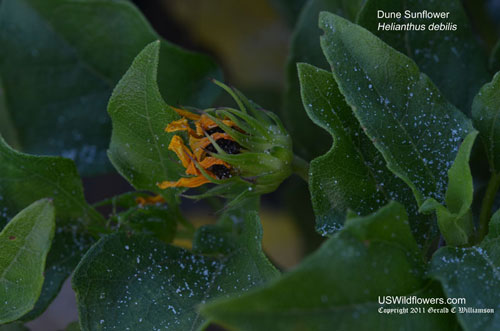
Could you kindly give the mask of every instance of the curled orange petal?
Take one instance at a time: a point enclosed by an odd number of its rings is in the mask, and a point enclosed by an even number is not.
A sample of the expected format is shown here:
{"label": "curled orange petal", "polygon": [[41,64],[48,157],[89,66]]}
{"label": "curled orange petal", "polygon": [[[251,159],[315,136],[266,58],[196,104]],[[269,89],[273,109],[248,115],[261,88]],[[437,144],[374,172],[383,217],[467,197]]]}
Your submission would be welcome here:
{"label": "curled orange petal", "polygon": [[172,187],[183,187],[192,188],[200,186],[207,183],[210,183],[210,180],[201,175],[194,177],[185,177],[181,178],[177,181],[174,182],[170,181],[165,181],[157,184],[157,185],[160,189],[164,189]]}
{"label": "curled orange petal", "polygon": [[191,120],[196,121],[200,119],[200,115],[196,114],[186,110],[181,109],[174,107],[171,106],[171,107],[175,112],[181,116]]}
{"label": "curled orange petal", "polygon": [[163,203],[165,202],[164,198],[160,195],[155,195],[157,196],[149,197],[137,197],[136,199],[136,203],[140,205],[140,206],[151,205],[159,203]]}
{"label": "curled orange petal", "polygon": [[[204,135],[204,131],[206,131],[219,126],[218,125],[218,124],[208,117],[207,115],[203,114],[197,122],[195,123],[197,135],[202,136]],[[235,123],[229,120],[223,120],[222,122],[226,125],[230,127],[236,127]]]}
{"label": "curled orange petal", "polygon": [[[200,162],[199,160],[199,165],[210,173],[210,172],[209,168],[214,165],[223,165],[229,169],[231,166],[227,163],[221,160],[214,157],[206,157]],[[186,170],[186,174],[193,175],[201,175],[200,171],[196,166],[195,162],[192,162],[188,167]]]}
{"label": "curled orange petal", "polygon": [[[211,140],[207,137],[201,138],[202,139],[195,137],[191,136],[189,142],[190,147],[196,159],[199,160],[205,155],[205,148],[211,144]],[[211,135],[211,137],[216,141],[220,139],[234,140],[231,136],[225,133],[217,132]]]}
{"label": "curled orange petal", "polygon": [[194,158],[194,157],[190,150],[186,147],[181,137],[177,135],[176,135],[174,136],[173,136],[168,148],[170,150],[174,151],[178,157],[181,161],[183,166],[187,169],[188,167]]}
{"label": "curled orange petal", "polygon": [[194,162],[191,162],[187,168],[186,169],[185,173],[188,175],[196,175],[196,176],[201,174],[197,167],[196,166]]}
{"label": "curled orange petal", "polygon": [[185,119],[184,117],[180,119],[169,123],[165,129],[166,132],[187,131],[190,135],[194,135],[196,134],[194,130],[190,127],[188,122],[186,118]]}
{"label": "curled orange petal", "polygon": [[[230,164],[211,156],[207,156],[205,148],[212,143],[210,139],[205,136],[207,130],[218,127],[218,125],[205,114],[201,116],[182,109],[172,107],[182,118],[172,122],[164,130],[168,132],[183,131],[187,131],[189,135],[189,147],[185,145],[183,139],[177,135],[173,136],[168,148],[174,152],[181,161],[187,175],[193,175],[193,177],[183,177],[176,181],[164,181],[156,185],[163,190],[170,187],[186,187],[188,188],[197,187],[210,182],[210,177],[217,178],[217,176],[208,169],[215,165],[222,165],[231,170]],[[216,141],[220,139],[234,140],[229,134],[222,132],[215,132],[211,134],[211,139]],[[232,121],[226,119],[222,122],[228,126],[238,128]],[[196,133],[190,126],[188,119],[194,121],[196,128]],[[141,198],[137,203],[146,204],[150,200]],[[205,169],[207,173],[202,174],[198,167]]]}
{"label": "curled orange petal", "polygon": [[190,136],[189,139],[189,144],[190,148],[193,153],[193,154],[197,160],[201,160],[202,157],[204,152],[203,147],[199,147],[204,144],[203,143],[202,141],[208,138],[199,138],[196,136]]}
{"label": "curled orange petal", "polygon": [[218,125],[209,118],[209,117],[204,114],[200,117],[200,119],[195,123],[196,129],[196,131],[197,135],[202,136],[204,136],[204,131],[209,130],[209,129],[214,127]]}
{"label": "curled orange petal", "polygon": [[227,163],[221,160],[214,157],[206,157],[200,164],[203,169],[207,169],[214,165],[223,165],[229,169],[231,166]]}

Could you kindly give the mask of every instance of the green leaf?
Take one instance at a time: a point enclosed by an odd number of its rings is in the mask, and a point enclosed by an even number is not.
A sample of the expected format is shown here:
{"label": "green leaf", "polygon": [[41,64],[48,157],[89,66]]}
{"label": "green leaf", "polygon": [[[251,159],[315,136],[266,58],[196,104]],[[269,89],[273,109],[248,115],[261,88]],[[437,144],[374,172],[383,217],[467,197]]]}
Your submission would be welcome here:
{"label": "green leaf", "polygon": [[489,62],[491,71],[496,72],[500,70],[500,39],[494,48],[491,54]]}
{"label": "green leaf", "polygon": [[9,218],[33,202],[42,198],[50,197],[53,201],[57,212],[58,225],[73,224],[82,222],[88,224],[93,221],[98,222],[102,220],[102,216],[100,215],[86,203],[83,193],[82,184],[73,161],[61,157],[39,156],[30,155],[18,152],[9,147],[0,136],[0,205],[2,209],[0,216],[0,225],[4,225]]}
{"label": "green leaf", "polygon": [[[466,312],[458,313],[457,317],[463,329],[469,331],[476,330],[480,331],[497,330],[500,328],[500,315],[498,311],[500,307],[500,293],[498,289],[500,285],[500,264],[499,255],[490,255],[489,250],[482,247],[465,248],[443,247],[434,254],[430,265],[429,276],[441,282],[444,291],[447,297],[452,298],[466,298],[466,304],[454,304],[458,311],[461,307],[468,309],[493,309],[495,313],[482,313]],[[498,245],[498,237],[495,237],[495,245]]]}
{"label": "green leaf", "polygon": [[473,197],[473,180],[469,164],[471,152],[478,132],[474,130],[468,134],[460,146],[456,157],[448,172],[448,186],[445,198],[446,205],[449,211],[453,213],[462,213],[471,208]]}
{"label": "green leaf", "polygon": [[455,323],[450,316],[440,316],[429,314],[388,315],[377,312],[379,308],[395,308],[389,305],[384,306],[378,303],[378,296],[393,295],[439,296],[434,287],[422,278],[422,260],[418,259],[419,251],[417,245],[412,237],[403,205],[392,203],[370,216],[349,219],[344,229],[333,236],[318,250],[292,271],[261,288],[245,294],[238,298],[217,299],[201,307],[202,314],[230,329],[253,330],[331,330],[333,325],[338,330],[387,330],[414,329],[447,330]]}
{"label": "green leaf", "polygon": [[371,139],[386,161],[388,168],[410,186],[420,206],[427,198],[433,198],[440,202],[444,200],[446,185],[446,173],[453,163],[462,140],[473,129],[469,120],[443,97],[427,76],[419,72],[418,68],[413,61],[390,47],[368,31],[338,16],[323,12],[320,17],[320,25],[325,32],[321,39],[322,48],[333,70],[335,80],[365,132]]}
{"label": "green leaf", "polygon": [[179,162],[174,152],[167,149],[173,134],[164,132],[166,125],[179,117],[163,100],[156,83],[160,43],[154,42],[146,47],[136,58],[129,69],[114,90],[107,108],[113,122],[113,131],[108,155],[111,161],[117,170],[138,190],[148,190],[159,194],[165,191],[158,188],[156,184],[165,180],[177,180],[185,170]]}
{"label": "green leaf", "polygon": [[42,314],[56,297],[60,291],[65,281],[71,274],[93,242],[95,240],[87,234],[77,232],[68,228],[64,228],[58,227],[55,235],[46,261],[44,274],[45,278],[41,293],[33,309],[20,319],[24,321],[30,321],[36,318]]}
{"label": "green leaf", "polygon": [[278,272],[272,267],[263,254],[260,246],[262,231],[257,213],[247,210],[245,216],[227,215],[219,226],[202,227],[196,235],[193,252],[166,244],[150,236],[140,235],[129,237],[125,234],[114,234],[101,239],[86,255],[75,272],[73,279],[73,286],[77,294],[80,319],[82,330],[88,330],[114,328],[119,329],[156,329],[170,328],[182,330],[201,329],[207,322],[197,311],[197,306],[211,298],[238,294],[277,276]]}
{"label": "green leaf", "polygon": [[327,133],[322,131],[318,131],[316,126],[307,118],[301,103],[300,88],[298,77],[297,66],[297,62],[305,62],[314,65],[323,69],[329,69],[328,63],[325,59],[320,46],[319,39],[321,31],[317,27],[317,22],[320,11],[330,11],[349,18],[354,19],[364,0],[312,0],[307,2],[301,12],[300,16],[293,33],[288,57],[286,67],[286,78],[287,84],[284,101],[282,116],[287,127],[293,138],[295,152],[301,156],[309,160],[325,152],[329,147],[331,140]]}
{"label": "green leaf", "polygon": [[485,148],[486,154],[490,165],[490,169],[493,174],[498,174],[500,170],[500,124],[497,119],[500,113],[500,72],[494,76],[492,81],[483,86],[475,98],[472,107],[472,118],[475,126],[479,131],[481,140]]}
{"label": "green leaf", "polygon": [[473,186],[473,180],[469,164],[471,150],[478,132],[474,131],[469,133],[460,147],[456,158],[448,173],[448,186],[445,199],[445,206],[439,203],[432,198],[425,201],[420,209],[423,212],[428,212],[436,211],[439,228],[447,244],[454,246],[464,245],[468,243],[470,237],[473,233],[474,229],[471,206],[472,206],[474,189]]}
{"label": "green leaf", "polygon": [[151,205],[147,204],[143,206],[138,203],[138,198],[142,198],[146,199],[151,197],[149,194],[137,191],[133,191],[117,195],[93,205],[95,207],[109,206],[112,211],[107,221],[117,224],[119,230],[131,233],[141,233],[150,234],[167,243],[171,242],[174,238],[177,232],[177,227],[179,222],[191,236],[194,232],[194,226],[189,222],[183,218],[175,204],[158,203]]}
{"label": "green leaf", "polygon": [[54,208],[50,200],[45,199],[35,202],[15,216],[0,234],[0,271],[0,324],[14,321],[33,308],[35,303],[39,296],[43,285],[45,261],[54,235],[55,221]]}
{"label": "green leaf", "polygon": [[167,243],[172,242],[175,236],[177,228],[177,221],[176,212],[172,213],[171,209],[167,204],[155,205],[148,205],[143,207],[135,205],[136,206],[120,214],[116,215],[116,219],[121,225],[120,229],[122,230],[150,234]]}
{"label": "green leaf", "polygon": [[489,230],[487,235],[481,243],[481,247],[487,250],[488,254],[492,260],[496,261],[500,261],[500,246],[499,242],[500,234],[500,210],[497,210],[493,215],[489,223]]}
{"label": "green leaf", "polygon": [[[94,0],[90,1],[56,0],[4,0],[0,6],[0,75],[3,81],[8,109],[23,150],[29,153],[62,155],[74,159],[83,175],[91,175],[111,170],[106,154],[110,135],[110,121],[106,112],[106,105],[113,88],[129,66],[135,56],[149,43],[160,38],[131,1]],[[207,78],[221,75],[214,62],[208,57],[188,52],[163,40],[162,45],[160,72],[160,85],[163,95],[172,103],[185,103],[198,106],[207,106],[218,93]]]}
{"label": "green leaf", "polygon": [[[490,77],[487,68],[487,58],[472,32],[472,28],[460,0],[436,1],[425,1],[405,0],[401,1],[385,0],[368,0],[359,15],[357,23],[366,28],[392,47],[413,59],[423,73],[427,74],[442,92],[442,95],[463,112],[469,114],[472,101],[478,90]],[[405,9],[414,12],[421,12],[425,10],[432,12],[449,12],[449,17],[445,19],[377,19],[377,10],[382,10],[386,12],[401,12],[404,16]],[[386,31],[378,26],[384,23],[389,24],[394,23],[398,24],[412,23],[416,25],[426,24],[426,31]],[[444,24],[450,23],[458,25],[456,31],[448,30],[437,31],[428,29],[431,23]]]}
{"label": "green leaf", "polygon": [[432,259],[429,272],[429,276],[440,281],[447,296],[455,298],[466,298],[466,304],[458,304],[454,307],[467,307],[479,309],[486,308],[493,308],[496,313],[462,313],[457,315],[464,330],[497,330],[500,325],[500,318],[498,311],[500,304],[500,295],[497,289],[500,284],[500,210],[492,216],[489,226],[489,232],[480,245],[470,248],[458,248],[446,247],[442,248],[435,253]]}
{"label": "green leaf", "polygon": [[35,310],[22,319],[28,320],[34,318],[43,311],[57,294],[63,282],[69,275],[90,243],[88,235],[77,233],[82,225],[98,224],[103,222],[102,216],[87,204],[84,197],[82,185],[73,161],[59,157],[36,156],[19,153],[8,146],[0,136],[0,228],[4,226],[14,215],[35,201],[48,197],[52,199],[57,215],[57,230],[52,247],[47,258],[45,281],[40,300],[35,306]]}
{"label": "green leaf", "polygon": [[396,200],[404,204],[411,215],[410,220],[414,232],[420,243],[431,240],[436,235],[435,218],[418,214],[418,208],[410,188],[386,168],[385,162],[382,156],[362,130],[350,107],[346,103],[331,73],[306,64],[298,64],[298,70],[304,107],[308,115],[314,123],[326,130],[335,139],[330,152],[313,160],[310,164],[310,190],[318,229],[322,234],[332,233],[341,226],[345,219],[347,211],[351,210],[360,215],[367,215],[377,210],[391,200]]}
{"label": "green leaf", "polygon": [[71,322],[71,323],[67,325],[65,331],[80,331],[81,329],[78,321],[74,321],[76,322]]}

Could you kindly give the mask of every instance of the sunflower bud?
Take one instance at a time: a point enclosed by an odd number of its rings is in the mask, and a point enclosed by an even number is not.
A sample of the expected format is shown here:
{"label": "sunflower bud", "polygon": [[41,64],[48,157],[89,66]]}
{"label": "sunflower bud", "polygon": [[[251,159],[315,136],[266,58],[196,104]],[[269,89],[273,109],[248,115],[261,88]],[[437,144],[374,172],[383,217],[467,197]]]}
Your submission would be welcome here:
{"label": "sunflower bud", "polygon": [[[179,133],[174,135],[168,148],[176,154],[185,169],[185,176],[174,182],[168,181],[158,183],[158,187],[165,189],[172,187],[180,187],[191,188],[210,183],[219,184],[203,194],[203,198],[210,195],[222,195],[228,197],[267,193],[274,191],[292,172],[292,163],[293,157],[291,139],[278,117],[273,113],[257,107],[238,91],[234,90],[219,82],[214,82],[230,93],[238,105],[239,109],[226,107],[205,109],[201,111],[173,108],[182,118],[168,124],[164,131]],[[187,141],[182,136],[182,132],[187,133]]]}

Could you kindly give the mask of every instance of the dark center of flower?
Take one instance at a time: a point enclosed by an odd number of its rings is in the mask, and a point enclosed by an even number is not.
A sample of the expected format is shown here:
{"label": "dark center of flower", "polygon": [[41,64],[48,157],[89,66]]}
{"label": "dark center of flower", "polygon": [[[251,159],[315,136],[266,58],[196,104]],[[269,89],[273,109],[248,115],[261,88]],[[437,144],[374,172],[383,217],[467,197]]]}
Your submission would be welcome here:
{"label": "dark center of flower", "polygon": [[[220,146],[222,150],[229,154],[239,154],[241,150],[241,146],[236,142],[228,139],[221,138],[216,141],[219,146]],[[217,153],[217,151],[214,146],[211,144],[205,147],[205,151],[213,153]]]}
{"label": "dark center of flower", "polygon": [[205,131],[209,135],[211,135],[215,133],[224,133],[224,129],[223,131],[220,127],[216,126],[216,127],[211,128]]}
{"label": "dark center of flower", "polygon": [[231,171],[226,166],[217,164],[211,166],[206,170],[208,170],[214,174],[217,178],[218,179],[227,179],[231,177],[232,177]]}

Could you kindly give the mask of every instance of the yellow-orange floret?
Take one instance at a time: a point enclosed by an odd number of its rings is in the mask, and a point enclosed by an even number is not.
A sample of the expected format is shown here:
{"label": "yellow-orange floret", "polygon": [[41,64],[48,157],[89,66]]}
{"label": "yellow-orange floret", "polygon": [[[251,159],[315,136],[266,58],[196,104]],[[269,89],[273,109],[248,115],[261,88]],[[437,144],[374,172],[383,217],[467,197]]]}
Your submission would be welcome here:
{"label": "yellow-orange floret", "polygon": [[[206,136],[207,131],[218,127],[218,125],[206,115],[198,115],[182,109],[173,108],[182,118],[168,124],[164,131],[168,132],[187,131],[189,138],[189,147],[185,145],[183,139],[177,135],[173,136],[169,145],[168,149],[174,152],[177,156],[186,170],[185,174],[192,177],[183,177],[176,181],[164,181],[156,185],[163,190],[170,187],[182,187],[191,188],[200,186],[211,182],[211,179],[201,172],[198,166],[205,170],[206,174],[215,179],[219,178],[210,170],[213,166],[218,165],[223,166],[230,171],[231,166],[227,163],[215,157],[209,155],[205,149],[212,144],[211,140]],[[215,132],[210,135],[213,140],[225,139],[235,141],[232,137],[225,133],[221,132]],[[234,123],[229,120],[223,120],[223,123],[231,127],[235,127]],[[191,128],[188,119],[194,121],[196,131]]]}

